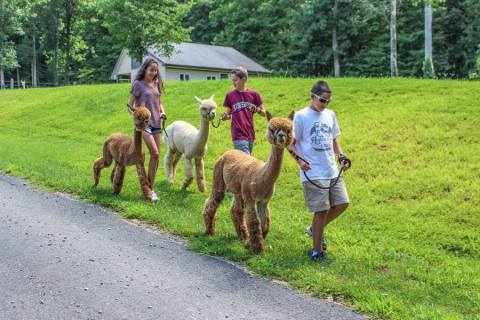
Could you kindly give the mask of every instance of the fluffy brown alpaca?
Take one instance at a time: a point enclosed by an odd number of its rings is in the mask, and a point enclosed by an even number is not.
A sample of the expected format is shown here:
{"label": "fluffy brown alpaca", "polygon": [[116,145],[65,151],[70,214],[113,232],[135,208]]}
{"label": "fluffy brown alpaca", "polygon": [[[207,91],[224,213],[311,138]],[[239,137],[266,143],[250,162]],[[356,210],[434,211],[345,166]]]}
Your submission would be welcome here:
{"label": "fluffy brown alpaca", "polygon": [[[234,193],[234,198],[231,209],[231,216],[238,236],[249,239],[248,243],[250,250],[256,253],[262,253],[264,249],[264,240],[269,232],[270,222],[268,203],[274,192],[274,186],[281,169],[283,158],[284,149],[293,142],[293,126],[292,121],[294,113],[290,114],[288,118],[274,118],[267,112],[268,125],[267,138],[271,146],[270,158],[266,163],[242,152],[237,150],[226,151],[217,161],[214,167],[212,192],[206,201],[203,214],[207,234],[215,235],[215,218],[218,207],[223,200],[225,191]],[[247,216],[245,221],[245,211]]]}
{"label": "fluffy brown alpaca", "polygon": [[144,166],[144,153],[142,150],[142,133],[147,125],[151,115],[150,111],[143,106],[136,108],[134,106],[134,111],[132,115],[135,127],[133,139],[127,135],[119,133],[115,133],[108,137],[104,143],[103,148],[103,157],[96,159],[93,166],[94,180],[94,188],[98,185],[102,169],[111,165],[112,161],[115,161],[114,167],[112,171],[110,179],[113,187],[113,194],[119,194],[122,188],[126,169],[126,166],[136,165],[137,172],[140,182],[141,188],[146,199],[151,201],[151,187],[146,174]]}

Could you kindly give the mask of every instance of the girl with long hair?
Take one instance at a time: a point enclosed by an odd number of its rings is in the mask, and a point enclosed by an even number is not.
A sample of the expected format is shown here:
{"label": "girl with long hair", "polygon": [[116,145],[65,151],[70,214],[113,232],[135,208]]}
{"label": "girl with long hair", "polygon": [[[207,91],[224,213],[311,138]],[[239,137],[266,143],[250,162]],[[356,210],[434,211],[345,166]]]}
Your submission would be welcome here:
{"label": "girl with long hair", "polygon": [[146,128],[143,133],[143,138],[148,148],[150,155],[150,159],[148,171],[148,178],[152,188],[152,201],[158,201],[158,197],[154,190],[155,178],[159,163],[160,141],[160,137],[163,127],[163,122],[166,118],[166,114],[163,106],[161,102],[161,95],[164,91],[164,85],[159,70],[159,64],[154,58],[147,58],[141,66],[132,85],[131,92],[131,96],[128,105],[129,111],[133,113],[133,107],[143,105],[151,111],[151,118]]}

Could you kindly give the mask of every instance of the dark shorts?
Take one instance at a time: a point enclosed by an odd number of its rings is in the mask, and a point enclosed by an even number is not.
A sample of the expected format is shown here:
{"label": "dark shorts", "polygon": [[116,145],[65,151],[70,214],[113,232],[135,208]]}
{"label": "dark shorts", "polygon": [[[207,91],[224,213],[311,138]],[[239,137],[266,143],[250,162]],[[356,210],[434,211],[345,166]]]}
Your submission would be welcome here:
{"label": "dark shorts", "polygon": [[158,127],[155,127],[150,124],[148,124],[144,131],[152,135],[156,135],[161,134],[162,130],[162,127],[156,128]]}

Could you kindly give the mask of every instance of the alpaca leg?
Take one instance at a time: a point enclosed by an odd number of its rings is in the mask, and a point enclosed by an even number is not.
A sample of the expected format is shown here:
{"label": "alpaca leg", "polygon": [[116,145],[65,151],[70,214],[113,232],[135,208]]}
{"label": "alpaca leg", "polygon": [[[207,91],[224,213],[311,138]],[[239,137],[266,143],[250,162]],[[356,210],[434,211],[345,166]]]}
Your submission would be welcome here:
{"label": "alpaca leg", "polygon": [[265,240],[269,231],[270,225],[270,215],[268,205],[268,203],[257,202],[257,211],[258,215],[260,218],[262,230],[262,234],[264,239]]}
{"label": "alpaca leg", "polygon": [[152,192],[151,187],[148,181],[148,179],[143,162],[136,164],[138,178],[139,178],[141,188],[145,198],[146,199],[150,201],[152,200]]}
{"label": "alpaca leg", "polygon": [[117,165],[116,168],[114,175],[113,184],[113,192],[114,194],[118,194],[120,193],[123,186],[123,182],[126,170],[126,167],[121,165]]}
{"label": "alpaca leg", "polygon": [[105,166],[103,158],[99,158],[94,161],[93,169],[94,183],[93,187],[94,186],[95,187],[99,184],[100,174],[101,176],[101,171]]}
{"label": "alpaca leg", "polygon": [[179,162],[182,156],[182,154],[178,152],[176,152],[172,154],[172,169],[173,181],[175,178],[176,174],[176,170]]}
{"label": "alpaca leg", "polygon": [[113,184],[115,172],[117,168],[117,163],[115,160],[114,166],[111,173],[110,178],[111,183]]}
{"label": "alpaca leg", "polygon": [[206,229],[206,233],[210,235],[215,235],[215,218],[217,210],[222,201],[223,201],[225,189],[225,183],[223,179],[223,160],[221,157],[215,164],[213,174],[213,182],[212,189],[211,193],[209,197],[206,201],[203,213]]}
{"label": "alpaca leg", "polygon": [[167,181],[171,184],[173,184],[174,180],[174,174],[173,163],[175,158],[175,154],[173,150],[169,148],[168,149],[166,155],[165,153],[164,161],[165,175],[166,173]]}
{"label": "alpaca leg", "polygon": [[108,140],[104,143],[103,148],[103,157],[99,158],[94,161],[93,169],[94,181],[94,188],[98,185],[102,169],[111,165],[113,159],[108,149]]}
{"label": "alpaca leg", "polygon": [[215,235],[215,223],[216,213],[219,206],[224,198],[224,192],[216,192],[213,190],[209,197],[206,201],[203,213],[204,221],[206,229],[206,234],[211,235]]}
{"label": "alpaca leg", "polygon": [[262,253],[264,249],[263,234],[262,236],[261,224],[258,218],[255,208],[255,201],[251,200],[246,201],[247,221],[249,237],[249,249],[255,253]]}
{"label": "alpaca leg", "polygon": [[201,192],[205,192],[206,190],[205,182],[204,167],[204,162],[203,158],[197,158],[195,159],[196,173],[196,177],[198,189]]}
{"label": "alpaca leg", "polygon": [[241,195],[234,194],[234,198],[231,209],[231,216],[237,235],[242,238],[247,239],[248,235],[246,227],[244,218],[245,210],[243,199]]}
{"label": "alpaca leg", "polygon": [[186,190],[193,180],[193,171],[191,159],[189,159],[185,158],[184,164],[185,174],[185,178],[183,182],[182,189],[185,190]]}

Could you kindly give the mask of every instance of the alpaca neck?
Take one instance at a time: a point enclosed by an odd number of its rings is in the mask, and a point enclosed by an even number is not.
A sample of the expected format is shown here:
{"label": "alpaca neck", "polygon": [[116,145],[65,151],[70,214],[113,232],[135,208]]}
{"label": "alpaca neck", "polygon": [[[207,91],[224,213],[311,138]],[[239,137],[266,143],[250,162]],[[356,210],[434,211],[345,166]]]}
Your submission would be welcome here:
{"label": "alpaca neck", "polygon": [[204,149],[205,146],[207,142],[209,133],[209,121],[202,118],[200,128],[196,137],[195,142],[195,146],[197,150]]}
{"label": "alpaca neck", "polygon": [[259,177],[265,184],[273,186],[279,175],[281,168],[283,160],[283,148],[278,148],[272,144],[271,149],[270,156],[268,162],[264,164],[263,168],[260,172]]}
{"label": "alpaca neck", "polygon": [[142,130],[139,130],[135,128],[134,131],[134,140],[133,151],[137,154],[141,154],[142,152]]}

